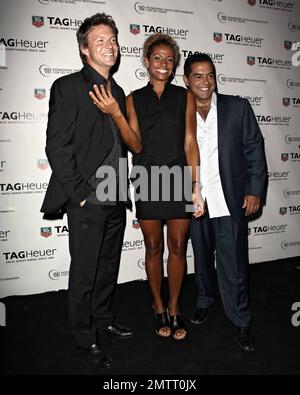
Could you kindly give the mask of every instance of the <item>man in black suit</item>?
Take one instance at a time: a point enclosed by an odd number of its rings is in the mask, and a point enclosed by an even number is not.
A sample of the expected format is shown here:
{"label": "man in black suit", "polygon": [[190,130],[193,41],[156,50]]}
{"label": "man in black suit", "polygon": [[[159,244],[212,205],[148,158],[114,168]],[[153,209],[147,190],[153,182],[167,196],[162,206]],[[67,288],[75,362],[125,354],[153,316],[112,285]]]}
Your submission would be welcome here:
{"label": "man in black suit", "polygon": [[[69,282],[69,317],[71,330],[77,347],[86,359],[94,365],[101,367],[111,367],[112,361],[99,344],[99,335],[106,334],[116,338],[130,338],[133,334],[132,330],[116,322],[110,307],[112,295],[117,281],[120,257],[126,220],[127,188],[127,165],[124,178],[124,172],[119,171],[119,159],[128,157],[123,140],[129,147],[128,136],[121,135],[116,123],[111,116],[97,108],[91,98],[91,90],[97,85],[106,97],[113,94],[121,110],[118,115],[119,121],[124,122],[125,106],[125,95],[110,74],[111,68],[115,65],[119,52],[117,39],[118,31],[112,18],[104,13],[98,14],[84,20],[77,33],[80,55],[84,65],[81,71],[58,79],[53,84],[50,97],[47,133],[46,153],[53,171],[41,211],[49,215],[67,212],[69,231],[69,244],[71,259]],[[98,193],[98,188],[105,179],[103,172],[104,166],[109,166],[114,171],[117,194],[112,197],[103,198],[104,194]]]}
{"label": "man in black suit", "polygon": [[248,272],[247,217],[256,213],[260,207],[265,188],[266,166],[262,135],[249,101],[235,96],[217,94],[216,72],[213,62],[207,54],[199,53],[186,59],[184,67],[184,80],[187,86],[195,95],[197,107],[197,137],[201,159],[200,171],[201,191],[207,205],[207,214],[199,219],[193,219],[190,230],[195,262],[195,275],[198,294],[195,311],[191,321],[195,324],[202,324],[207,318],[208,312],[214,302],[214,272],[215,252],[219,289],[225,312],[237,331],[236,340],[242,349],[248,351],[254,350],[254,339],[250,326],[250,313],[248,299]]}

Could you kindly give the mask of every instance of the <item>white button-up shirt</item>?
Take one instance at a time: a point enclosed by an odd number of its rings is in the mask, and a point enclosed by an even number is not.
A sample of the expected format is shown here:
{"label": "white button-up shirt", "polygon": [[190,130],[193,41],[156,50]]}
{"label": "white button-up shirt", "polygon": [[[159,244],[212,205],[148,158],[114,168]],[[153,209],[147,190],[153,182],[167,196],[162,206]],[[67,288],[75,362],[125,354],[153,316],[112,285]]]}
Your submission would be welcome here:
{"label": "white button-up shirt", "polygon": [[205,121],[197,112],[197,138],[200,154],[200,181],[202,185],[202,192],[203,199],[206,199],[209,212],[210,218],[226,216],[230,215],[225,199],[221,183],[219,171],[218,148],[218,135],[217,112],[217,98],[216,93],[213,93],[212,98],[211,107]]}

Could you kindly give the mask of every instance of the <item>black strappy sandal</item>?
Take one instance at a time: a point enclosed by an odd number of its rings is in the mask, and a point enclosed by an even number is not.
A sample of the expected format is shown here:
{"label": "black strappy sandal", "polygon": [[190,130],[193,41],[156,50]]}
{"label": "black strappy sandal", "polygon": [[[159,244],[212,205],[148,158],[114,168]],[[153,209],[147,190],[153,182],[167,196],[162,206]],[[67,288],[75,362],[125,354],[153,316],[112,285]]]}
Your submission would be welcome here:
{"label": "black strappy sandal", "polygon": [[[180,315],[169,316],[170,320],[170,323],[172,336],[174,340],[178,341],[183,340],[186,338],[187,334],[186,326],[184,324],[180,316]],[[184,336],[178,337],[178,334],[176,337],[176,335],[179,330],[184,330],[185,332]]]}
{"label": "black strappy sandal", "polygon": [[[160,337],[161,337],[165,338],[170,336],[172,331],[170,327],[170,322],[166,311],[161,313],[154,313],[154,329],[156,334]],[[164,332],[161,330],[165,328],[170,330]]]}

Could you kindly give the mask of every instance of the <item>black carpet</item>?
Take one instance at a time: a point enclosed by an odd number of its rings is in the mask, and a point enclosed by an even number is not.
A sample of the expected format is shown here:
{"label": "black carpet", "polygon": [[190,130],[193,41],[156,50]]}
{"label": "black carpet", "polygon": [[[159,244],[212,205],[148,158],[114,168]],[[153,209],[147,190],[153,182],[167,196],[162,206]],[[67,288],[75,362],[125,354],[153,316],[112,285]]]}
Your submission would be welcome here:
{"label": "black carpet", "polygon": [[300,374],[300,326],[293,326],[291,320],[293,313],[291,309],[293,304],[300,301],[300,272],[296,267],[300,265],[300,258],[293,258],[279,261],[250,265],[250,297],[256,340],[256,351],[246,352],[240,349],[235,340],[234,330],[224,314],[219,296],[206,322],[200,328],[188,322],[195,303],[196,292],[193,274],[186,277],[181,299],[182,316],[188,327],[188,338],[182,342],[177,342],[171,338],[163,339],[157,337],[152,328],[152,313],[147,282],[132,282],[117,286],[113,305],[118,321],[135,329],[136,335],[133,339],[119,340],[103,337],[102,345],[114,361],[113,367],[109,370],[94,368],[84,361],[74,348],[68,331],[67,312],[67,291],[63,291],[27,296],[15,296],[2,299],[6,306],[7,319],[5,327],[0,327],[2,374],[9,375],[171,375],[251,375]]}

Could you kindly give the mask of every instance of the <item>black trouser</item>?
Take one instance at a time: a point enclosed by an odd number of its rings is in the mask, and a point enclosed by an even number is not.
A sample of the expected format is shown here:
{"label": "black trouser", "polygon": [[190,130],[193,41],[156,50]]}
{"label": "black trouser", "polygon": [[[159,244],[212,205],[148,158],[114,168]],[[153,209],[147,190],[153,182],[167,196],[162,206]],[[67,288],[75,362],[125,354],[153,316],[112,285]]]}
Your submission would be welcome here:
{"label": "black trouser", "polygon": [[77,205],[70,203],[67,209],[69,232],[69,244],[71,259],[69,281],[69,316],[71,331],[77,344],[84,347],[96,343],[96,329],[100,329],[114,320],[114,316],[110,308],[112,295],[117,281],[120,258],[126,221],[126,211],[123,203],[116,206],[107,206],[95,205],[87,202],[82,208]]}
{"label": "black trouser", "polygon": [[250,312],[248,304],[248,258],[247,235],[247,227],[245,218],[241,218],[239,222],[228,216],[210,219],[208,212],[202,219],[192,219],[190,230],[194,254],[195,268],[195,277],[198,290],[197,307],[208,308],[214,303],[214,287],[215,251],[216,253],[216,259],[217,275],[220,294],[226,315],[236,327],[246,327],[250,325]]}

